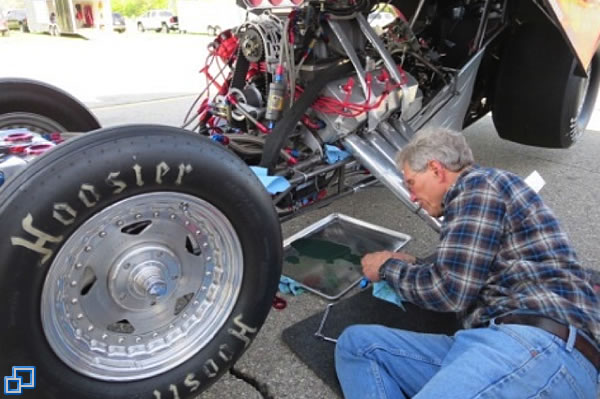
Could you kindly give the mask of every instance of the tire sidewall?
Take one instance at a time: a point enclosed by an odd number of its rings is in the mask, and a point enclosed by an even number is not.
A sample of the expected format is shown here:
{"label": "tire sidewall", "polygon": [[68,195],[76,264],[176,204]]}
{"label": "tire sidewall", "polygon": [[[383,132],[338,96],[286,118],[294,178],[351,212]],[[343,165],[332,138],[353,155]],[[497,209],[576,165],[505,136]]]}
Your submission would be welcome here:
{"label": "tire sidewall", "polygon": [[50,85],[44,83],[26,79],[11,79],[0,79],[0,114],[15,113],[21,112],[40,115],[55,121],[70,132],[86,132],[100,128],[100,124],[88,109],[81,103],[67,93]]}
{"label": "tire sidewall", "polygon": [[[42,391],[47,398],[157,398],[156,391],[164,397],[172,397],[174,388],[181,398],[197,394],[213,382],[237,360],[263,323],[277,287],[281,264],[281,231],[269,197],[256,178],[243,162],[222,147],[200,137],[184,133],[178,129],[136,126],[126,128],[97,131],[70,144],[69,151],[58,148],[33,164],[5,188],[0,198],[0,220],[6,233],[0,245],[0,313],[8,315],[7,328],[0,330],[2,342],[7,345],[0,355],[3,375],[10,375],[10,367],[14,365],[36,365],[38,372],[37,389],[25,393],[37,398]],[[48,270],[61,245],[90,217],[110,205],[132,196],[157,191],[175,191],[193,195],[208,201],[226,215],[238,235],[244,255],[244,276],[238,299],[229,318],[208,345],[194,357],[164,374],[141,381],[118,383],[103,382],[83,376],[62,363],[54,354],[44,335],[40,317],[41,293]],[[52,256],[42,265],[40,253],[11,244],[11,238],[18,237],[31,241],[37,239],[24,231],[22,223],[31,214],[34,227],[54,237],[64,237],[59,244],[45,243],[44,247],[52,251]],[[67,203],[78,212],[73,224],[65,226],[53,217],[53,206],[57,203]],[[82,184],[93,185],[100,197],[96,204],[89,208],[79,200]],[[115,188],[106,182],[107,176],[119,171],[118,180],[126,183],[128,187],[118,194],[114,194]],[[153,182],[156,166],[163,162],[171,168],[160,184]],[[178,164],[191,165],[193,171],[184,176],[184,184],[175,185]],[[143,186],[138,186],[132,167],[137,164],[142,167]]]}
{"label": "tire sidewall", "polygon": [[562,131],[566,132],[563,137],[564,143],[569,145],[579,139],[583,134],[590,119],[598,92],[598,88],[600,77],[600,49],[594,55],[591,61],[590,75],[586,78],[590,80],[583,102],[581,113],[577,113],[580,83],[585,77],[577,76],[576,71],[579,62],[574,57],[572,69],[565,91],[564,101],[561,116],[561,127]]}

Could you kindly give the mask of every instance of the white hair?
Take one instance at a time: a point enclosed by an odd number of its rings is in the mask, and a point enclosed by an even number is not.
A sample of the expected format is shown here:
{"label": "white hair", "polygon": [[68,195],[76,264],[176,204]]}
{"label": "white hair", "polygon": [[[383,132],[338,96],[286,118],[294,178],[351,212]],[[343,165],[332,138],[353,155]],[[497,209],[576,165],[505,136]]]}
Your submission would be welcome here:
{"label": "white hair", "polygon": [[439,162],[446,168],[451,171],[456,172],[461,170],[465,167],[474,163],[473,155],[471,150],[463,135],[463,134],[445,129],[424,129],[416,134],[411,140],[398,154],[396,159],[397,167],[401,170],[406,163],[414,172],[421,172],[425,170],[429,162],[434,160]]}

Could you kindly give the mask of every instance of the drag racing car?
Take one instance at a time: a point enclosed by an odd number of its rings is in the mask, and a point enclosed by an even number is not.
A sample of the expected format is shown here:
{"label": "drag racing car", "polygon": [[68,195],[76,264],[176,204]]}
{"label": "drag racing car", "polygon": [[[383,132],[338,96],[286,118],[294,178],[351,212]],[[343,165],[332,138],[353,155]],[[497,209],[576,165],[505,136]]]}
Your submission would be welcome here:
{"label": "drag racing car", "polygon": [[[268,314],[280,277],[283,251],[280,223],[379,182],[437,231],[441,224],[412,202],[394,163],[395,154],[422,128],[440,127],[461,131],[489,112],[501,138],[532,146],[567,148],[575,144],[585,130],[597,97],[600,77],[600,3],[593,1],[439,0],[394,0],[379,4],[366,0],[243,0],[238,4],[248,10],[246,22],[220,33],[211,44],[202,72],[207,82],[179,128],[148,125],[132,125],[102,129],[93,114],[69,94],[41,82],[8,78],[0,79],[0,172],[8,172],[7,160],[23,159],[0,187],[0,312],[6,320],[0,328],[2,371],[21,364],[37,365],[37,391],[49,398],[194,398],[229,369],[249,346]],[[34,138],[53,148],[40,156],[30,153]],[[380,11],[396,16],[386,25],[370,25]],[[276,190],[266,189],[264,176],[285,182]],[[90,132],[62,142],[61,135]]]}

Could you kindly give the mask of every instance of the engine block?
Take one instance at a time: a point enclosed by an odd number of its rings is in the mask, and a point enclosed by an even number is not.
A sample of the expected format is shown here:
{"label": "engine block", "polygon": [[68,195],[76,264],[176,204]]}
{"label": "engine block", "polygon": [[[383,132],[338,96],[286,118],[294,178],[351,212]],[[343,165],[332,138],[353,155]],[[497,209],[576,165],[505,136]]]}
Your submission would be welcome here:
{"label": "engine block", "polygon": [[[401,110],[409,115],[415,110],[420,109],[420,99],[417,80],[411,75],[402,71],[404,81],[399,85],[390,84],[390,79],[383,68],[373,70],[370,74],[371,78],[367,88],[362,86],[356,76],[341,78],[328,84],[323,90],[322,96],[333,98],[340,101],[355,104],[363,104],[372,109],[368,112],[358,113],[350,117],[352,110],[348,110],[349,114],[343,115],[314,110],[315,115],[326,123],[326,127],[318,131],[322,142],[331,143],[344,137],[356,131],[366,121],[368,130],[372,130],[382,121],[389,117],[392,113]],[[352,81],[357,82],[356,84],[348,84]]]}

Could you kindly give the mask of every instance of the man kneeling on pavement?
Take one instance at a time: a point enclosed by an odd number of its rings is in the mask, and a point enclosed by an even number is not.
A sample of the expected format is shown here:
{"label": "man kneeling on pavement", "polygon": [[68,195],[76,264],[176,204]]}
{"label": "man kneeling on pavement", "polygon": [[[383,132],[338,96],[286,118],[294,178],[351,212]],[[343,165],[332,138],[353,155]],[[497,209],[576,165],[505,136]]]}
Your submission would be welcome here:
{"label": "man kneeling on pavement", "polygon": [[440,240],[433,262],[425,263],[406,253],[379,252],[368,254],[362,259],[363,273],[372,281],[386,280],[404,300],[428,309],[459,313],[465,327],[452,336],[420,333],[372,325],[358,325],[347,328],[338,340],[335,353],[336,370],[345,398],[458,398],[596,398],[599,379],[600,304],[587,271],[582,268],[566,235],[552,211],[522,179],[509,172],[475,165],[471,151],[462,134],[441,130],[422,131],[399,153],[397,161],[412,199],[433,216],[443,218]]}

